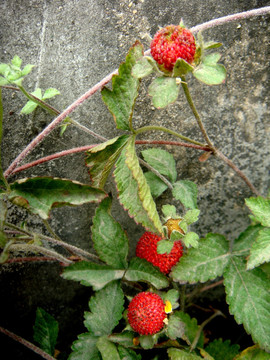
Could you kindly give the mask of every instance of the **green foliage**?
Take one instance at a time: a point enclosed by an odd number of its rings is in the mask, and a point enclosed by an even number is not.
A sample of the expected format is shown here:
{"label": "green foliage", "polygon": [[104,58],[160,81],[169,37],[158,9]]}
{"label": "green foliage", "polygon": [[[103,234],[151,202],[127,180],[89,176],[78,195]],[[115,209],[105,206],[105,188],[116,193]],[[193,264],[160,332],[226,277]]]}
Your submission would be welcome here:
{"label": "green foliage", "polygon": [[270,227],[270,199],[266,199],[260,196],[256,197],[257,198],[252,197],[248,199],[245,200],[247,206],[252,212],[255,217],[255,219],[259,222],[264,226],[266,226]]}
{"label": "green foliage", "polygon": [[144,150],[141,152],[143,157],[145,161],[155,169],[161,174],[169,178],[169,180],[173,183],[176,181],[177,175],[175,160],[171,154],[165,150],[156,148],[152,148],[150,149]]}
{"label": "green foliage", "polygon": [[137,355],[136,352],[130,349],[125,348],[122,346],[118,346],[118,350],[121,360],[141,360],[141,355]]}
{"label": "green foliage", "polygon": [[199,248],[192,248],[188,250],[188,253],[182,256],[181,260],[173,269],[171,274],[174,280],[183,283],[187,282],[191,283],[200,282],[205,282],[216,278],[217,277],[222,275],[224,270],[228,263],[230,257],[229,250],[229,244],[224,236],[217,234],[213,234],[209,233],[204,239],[199,239]]}
{"label": "green foliage", "polygon": [[219,60],[221,56],[219,53],[213,53],[208,55],[203,58],[201,64],[193,71],[193,75],[199,80],[204,83],[208,85],[218,85],[224,82],[226,77],[226,70],[224,66],[220,64],[217,63]]}
{"label": "green foliage", "polygon": [[232,360],[236,357],[235,356],[239,354],[240,346],[237,344],[231,345],[230,340],[222,341],[222,339],[216,339],[208,345],[205,349],[210,355],[212,355],[215,360]]}
{"label": "green foliage", "polygon": [[144,175],[151,192],[151,195],[155,198],[159,197],[168,187],[159,177],[152,172],[148,171],[150,172],[145,172]]}
{"label": "green foliage", "polygon": [[167,350],[170,360],[199,360],[203,359],[201,357],[196,355],[197,354],[191,353],[189,352],[184,350],[178,349],[172,347]]}
{"label": "green foliage", "polygon": [[234,360],[269,360],[269,352],[266,352],[262,350],[257,346],[259,345],[255,345],[246,349],[237,356],[236,356]]}
{"label": "green foliage", "polygon": [[90,297],[89,306],[91,312],[85,312],[85,319],[84,324],[90,333],[96,336],[110,335],[112,331],[117,325],[122,316],[124,301],[124,295],[119,282],[117,281],[112,282],[102,289],[96,292],[94,296]]}
{"label": "green foliage", "polygon": [[97,341],[99,338],[89,333],[85,333],[78,336],[78,340],[74,341],[71,348],[72,348],[72,352],[68,358],[68,360],[101,360],[101,356],[96,345]]}
{"label": "green foliage", "polygon": [[92,233],[92,237],[94,244],[95,249],[98,254],[100,259],[105,262],[109,265],[117,269],[125,269],[127,266],[128,244],[128,239],[125,232],[122,229],[119,223],[114,220],[110,213],[111,203],[111,199],[106,197],[102,202],[96,211],[96,213],[93,219]]}
{"label": "green foliage", "polygon": [[104,87],[102,91],[102,98],[109,110],[112,114],[116,123],[116,128],[124,130],[130,130],[134,106],[138,93],[140,81],[134,77],[131,73],[133,67],[136,63],[143,55],[143,46],[137,41],[130,50],[126,57],[126,61],[120,65],[119,70],[119,74],[113,76],[112,81],[112,90]]}
{"label": "green foliage", "polygon": [[123,135],[118,137],[114,138],[94,147],[87,152],[86,164],[89,169],[89,173],[92,181],[92,186],[103,189],[111,170],[124,146],[125,146],[129,137],[127,135]]}
{"label": "green foliage", "polygon": [[62,277],[69,280],[79,281],[83,285],[88,286],[92,286],[94,290],[100,290],[110,282],[114,280],[120,279],[123,277],[125,270],[118,270],[110,266],[92,263],[87,261],[80,261],[80,262],[73,264],[66,268],[65,268],[63,274],[62,272]]}
{"label": "green foliage", "polygon": [[[38,88],[33,92],[30,94],[33,95],[39,99],[43,101],[44,101],[55,96],[60,94],[60,93],[57,89],[53,88],[48,88],[44,93],[42,97],[42,92],[40,88]],[[29,114],[35,110],[38,106],[38,102],[37,101],[29,100],[23,108],[22,107],[21,113],[24,114]]]}
{"label": "green foliage", "polygon": [[227,301],[230,311],[234,316],[238,324],[243,324],[246,330],[252,337],[255,343],[258,343],[262,349],[270,351],[270,329],[269,325],[270,307],[270,296],[269,291],[270,285],[270,281],[261,269],[255,269],[247,271],[245,263],[243,259],[236,257],[232,257],[228,266],[224,273],[224,283],[227,296]]}
{"label": "green foliage", "polygon": [[120,358],[116,345],[115,345],[106,338],[108,337],[100,337],[98,340],[96,345],[100,352],[103,360],[120,360]]}
{"label": "green foliage", "polygon": [[160,254],[165,254],[165,253],[169,254],[171,251],[173,247],[174,243],[173,241],[167,240],[162,240],[158,242],[157,249],[157,253]]}
{"label": "green foliage", "polygon": [[13,84],[20,86],[22,85],[22,82],[25,76],[29,74],[34,66],[34,65],[27,64],[22,70],[21,67],[22,61],[19,57],[19,56],[15,55],[9,64],[0,63],[0,85]]}
{"label": "green foliage", "polygon": [[247,269],[252,269],[257,266],[270,261],[270,228],[264,228],[263,230],[259,231],[259,233],[257,237],[250,250],[250,255],[248,259],[247,265]]}
{"label": "green foliage", "polygon": [[144,259],[138,258],[133,258],[131,261],[129,266],[125,274],[125,279],[129,281],[139,281],[148,283],[155,287],[156,289],[160,289],[165,288],[169,286],[169,283],[165,275],[164,275],[160,272],[158,268],[155,267]]}
{"label": "green foliage", "polygon": [[39,344],[40,348],[49,354],[53,356],[54,355],[55,347],[57,340],[59,328],[58,323],[55,319],[42,308],[37,308],[34,329],[34,333],[33,337],[35,342]]}
{"label": "green foliage", "polygon": [[103,191],[81,183],[70,180],[47,177],[36,177],[34,178],[27,178],[16,181],[10,185],[10,191],[8,194],[8,198],[14,203],[19,206],[25,207],[28,210],[34,214],[38,214],[43,219],[48,219],[50,210],[54,207],[57,207],[65,205],[81,205],[90,202],[100,202],[106,195]]}
{"label": "green foliage", "polygon": [[154,107],[159,108],[158,109],[167,107],[170,104],[174,103],[177,99],[179,92],[179,84],[177,83],[175,78],[167,77],[163,76],[165,77],[161,77],[155,78],[149,87],[149,94],[152,98],[152,102],[154,106]]}
{"label": "green foliage", "polygon": [[197,196],[198,192],[196,184],[188,180],[181,180],[176,182],[173,186],[173,190],[172,192],[175,199],[180,201],[186,208],[192,209],[196,209],[197,207]]}
{"label": "green foliage", "polygon": [[247,256],[253,243],[257,237],[259,233],[263,228],[259,223],[258,225],[252,226],[254,225],[249,226],[246,230],[242,232],[238,238],[234,241],[233,252],[244,256]]}
{"label": "green foliage", "polygon": [[183,59],[179,58],[176,62],[173,69],[173,76],[176,77],[180,77],[187,74],[188,73],[192,71],[193,71],[193,66],[192,66],[187,62]]}
{"label": "green foliage", "polygon": [[132,75],[136,78],[140,79],[145,77],[152,73],[153,69],[153,59],[149,57],[145,56],[137,61],[135,65],[133,66],[132,71]]}
{"label": "green foliage", "polygon": [[116,163],[114,175],[119,194],[119,199],[124,208],[128,210],[130,216],[134,217],[135,221],[142,224],[147,229],[153,232],[162,234],[163,230],[156,207],[156,205],[152,197],[151,192],[139,163],[135,150],[134,137],[130,138],[126,147],[125,147]]}

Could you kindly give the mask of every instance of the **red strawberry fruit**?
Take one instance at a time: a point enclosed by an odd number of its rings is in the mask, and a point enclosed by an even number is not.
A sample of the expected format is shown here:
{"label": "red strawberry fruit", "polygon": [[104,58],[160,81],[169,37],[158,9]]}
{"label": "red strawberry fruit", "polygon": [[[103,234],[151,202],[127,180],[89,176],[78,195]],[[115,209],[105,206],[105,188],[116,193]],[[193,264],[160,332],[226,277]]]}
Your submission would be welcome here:
{"label": "red strawberry fruit", "polygon": [[146,259],[147,261],[151,263],[155,266],[159,267],[160,271],[164,273],[164,274],[168,274],[173,266],[178,262],[183,253],[182,245],[180,241],[175,241],[172,249],[170,253],[158,254],[157,251],[157,247],[158,243],[162,238],[155,234],[149,232],[145,232],[139,240],[136,247],[136,256]]}
{"label": "red strawberry fruit", "polygon": [[151,54],[154,59],[158,64],[162,66],[167,70],[172,71],[175,63],[178,58],[182,58],[183,59],[190,64],[193,62],[196,50],[196,46],[194,37],[192,33],[188,30],[179,25],[170,25],[163,28],[156,33],[152,41],[150,46]]}
{"label": "red strawberry fruit", "polygon": [[166,318],[165,307],[162,298],[158,295],[154,293],[150,292],[141,292],[134,297],[131,301],[128,308],[127,316],[129,323],[135,332],[139,333],[141,335],[152,335],[158,332],[163,328],[164,324],[164,319]]}

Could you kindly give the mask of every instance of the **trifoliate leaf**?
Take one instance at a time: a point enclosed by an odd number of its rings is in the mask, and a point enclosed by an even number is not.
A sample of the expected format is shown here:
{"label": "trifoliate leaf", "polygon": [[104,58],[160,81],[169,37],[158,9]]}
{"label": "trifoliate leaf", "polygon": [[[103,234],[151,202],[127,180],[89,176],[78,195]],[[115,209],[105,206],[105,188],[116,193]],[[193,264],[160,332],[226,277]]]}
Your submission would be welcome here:
{"label": "trifoliate leaf", "polygon": [[59,331],[58,322],[54,318],[54,317],[49,314],[42,308],[37,308],[34,329],[34,334],[33,336],[34,340],[40,347],[43,350],[47,353],[53,356],[58,335],[58,329]]}
{"label": "trifoliate leaf", "polygon": [[248,270],[270,261],[270,228],[266,228],[262,230],[261,230],[258,235],[250,250],[250,255],[247,262],[247,268]]}
{"label": "trifoliate leaf", "polygon": [[119,74],[113,76],[112,81],[112,92],[109,88],[104,87],[102,91],[102,98],[109,110],[112,114],[116,123],[116,128],[124,130],[130,130],[133,111],[134,106],[136,99],[138,95],[138,91],[140,83],[140,80],[135,78],[131,73],[133,67],[136,63],[143,55],[143,46],[137,41],[130,50],[126,57],[126,61],[120,65],[119,70]]}
{"label": "trifoliate leaf", "polygon": [[128,239],[126,234],[121,227],[121,225],[115,221],[111,214],[110,210],[111,206],[111,199],[106,197],[101,203],[97,209],[93,220],[92,233],[92,237],[94,244],[95,249],[101,260],[105,262],[113,267],[117,269],[125,269],[127,266],[127,257],[129,248],[128,245]]}
{"label": "trifoliate leaf", "polygon": [[240,346],[236,344],[231,345],[230,340],[222,341],[222,339],[216,339],[208,345],[205,349],[209,354],[213,356],[215,360],[232,360],[236,357],[235,356],[239,354]]}
{"label": "trifoliate leaf", "polygon": [[269,351],[270,349],[270,329],[269,325],[270,311],[270,295],[269,291],[270,287],[270,280],[264,272],[258,268],[251,270],[246,270],[246,266],[245,262],[242,258],[232,257],[230,261],[229,265],[224,273],[224,282],[227,302],[229,305],[230,313],[234,315],[235,319],[238,324],[243,324],[246,330],[252,337],[254,342],[259,344],[262,349]]}
{"label": "trifoliate leaf", "polygon": [[172,192],[175,199],[180,201],[186,208],[192,209],[196,209],[197,207],[197,196],[198,192],[196,184],[188,180],[181,180],[176,182],[173,186],[173,190]]}
{"label": "trifoliate leaf", "polygon": [[170,153],[165,150],[156,148],[151,148],[153,149],[148,149],[141,152],[143,157],[145,161],[161,174],[168,177],[171,182],[175,182],[177,177],[176,165],[175,161],[173,157]]}
{"label": "trifoliate leaf", "polygon": [[125,146],[129,137],[128,135],[124,135],[111,139],[87,151],[86,164],[89,169],[89,172],[93,186],[101,189],[104,187],[111,170],[124,146]]}
{"label": "trifoliate leaf", "polygon": [[50,210],[55,207],[66,205],[81,205],[90,202],[99,202],[107,196],[102,190],[97,189],[85,184],[82,184],[76,181],[49,177],[35,177],[33,178],[27,178],[16,181],[10,185],[11,190],[8,196],[11,201],[17,205],[24,207],[33,213],[38,215],[43,219],[48,219]]}
{"label": "trifoliate leaf", "polygon": [[244,200],[247,206],[252,212],[256,219],[258,221],[264,226],[266,226],[270,227],[270,199],[266,199],[260,196],[256,198],[252,197],[248,199]]}
{"label": "trifoliate leaf", "polygon": [[160,108],[164,108],[170,104],[174,103],[177,99],[179,92],[179,84],[177,83],[175,78],[167,77],[163,76],[165,77],[161,77],[155,78],[149,87],[149,94],[152,98],[152,102],[154,106],[155,107],[159,109]]}
{"label": "trifoliate leaf", "polygon": [[144,259],[138,258],[136,257],[131,260],[129,267],[124,276],[125,279],[132,282],[137,281],[145,282],[153,285],[156,289],[160,289],[168,287],[169,283],[165,275],[160,272],[158,268],[155,267]]}
{"label": "trifoliate leaf", "polygon": [[145,172],[144,175],[150,188],[151,193],[154,198],[156,198],[160,196],[166,189],[167,191],[168,186],[156,175],[153,172],[149,171],[150,172]]}
{"label": "trifoliate leaf", "polygon": [[101,360],[101,356],[96,345],[97,341],[99,338],[89,333],[86,333],[78,335],[78,340],[74,341],[71,347],[73,351],[69,356],[68,360],[89,360],[87,359],[96,360]]}
{"label": "trifoliate leaf", "polygon": [[65,268],[62,277],[69,280],[79,281],[83,285],[88,286],[92,286],[94,290],[100,290],[110,282],[114,280],[120,279],[123,277],[125,270],[118,270],[110,266],[92,263],[87,261],[82,261],[71,265]]}
{"label": "trifoliate leaf", "polygon": [[117,349],[116,345],[109,341],[107,337],[100,337],[97,342],[96,345],[100,352],[103,360],[121,360],[118,352]]}
{"label": "trifoliate leaf", "polygon": [[162,234],[163,230],[162,226],[156,207],[156,205],[152,197],[151,192],[139,163],[135,148],[135,137],[131,137],[128,141],[127,145],[122,152],[116,163],[116,167],[114,172],[115,180],[116,181],[119,194],[119,201],[128,211],[130,216],[134,217],[135,221],[142,224],[147,229],[152,232]]}
{"label": "trifoliate leaf", "polygon": [[119,321],[122,317],[122,313],[124,309],[124,295],[119,282],[117,281],[112,282],[102,289],[96,292],[94,296],[90,297],[89,306],[91,312],[85,312],[85,319],[84,324],[86,327],[93,335],[98,336],[110,335],[112,331],[117,325]]}
{"label": "trifoliate leaf", "polygon": [[200,239],[200,246],[197,248],[193,248],[189,249],[187,254],[183,255],[177,265],[173,269],[171,274],[174,280],[183,283],[187,282],[191,283],[200,282],[205,282],[216,278],[217,277],[222,275],[224,270],[228,263],[230,257],[229,250],[229,244],[225,237],[221,235],[209,233],[205,239]]}

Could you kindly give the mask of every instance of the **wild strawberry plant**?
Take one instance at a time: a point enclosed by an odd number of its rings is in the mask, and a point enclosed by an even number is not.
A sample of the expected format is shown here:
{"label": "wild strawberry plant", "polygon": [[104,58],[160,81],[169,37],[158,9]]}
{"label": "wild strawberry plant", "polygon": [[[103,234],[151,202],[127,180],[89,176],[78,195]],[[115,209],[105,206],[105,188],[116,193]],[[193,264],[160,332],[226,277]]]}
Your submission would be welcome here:
{"label": "wild strawberry plant", "polygon": [[[208,85],[221,85],[226,79],[226,70],[219,61],[222,55],[215,50],[222,45],[217,42],[205,42],[201,33],[195,37],[182,23],[178,26],[170,25],[156,34],[151,45],[151,57],[138,40],[130,49],[125,60],[113,76],[111,89],[103,86],[101,94],[121,134],[111,139],[100,138],[103,142],[98,145],[79,149],[86,152],[86,163],[90,176],[89,185],[70,180],[45,176],[19,179],[9,183],[10,175],[54,157],[48,157],[22,167],[18,164],[55,126],[66,119],[62,131],[71,123],[76,123],[68,116],[74,107],[60,113],[44,101],[60,93],[56,89],[36,90],[30,93],[23,86],[23,79],[31,72],[32,64],[21,67],[22,61],[17,55],[7,64],[0,64],[0,85],[4,88],[15,87],[29,99],[21,110],[25,114],[31,113],[39,105],[57,117],[14,161],[5,172],[0,172],[0,204],[1,210],[0,225],[1,263],[7,262],[14,251],[30,251],[54,258],[63,264],[62,277],[93,288],[94,293],[89,302],[89,308],[84,315],[85,332],[74,341],[69,359],[137,360],[142,358],[144,350],[160,349],[155,358],[176,360],[181,359],[269,359],[270,345],[270,283],[269,274],[270,246],[270,197],[262,197],[243,173],[213,143],[209,137],[189,91],[188,81],[191,76]],[[223,161],[239,175],[255,195],[245,200],[251,214],[251,225],[231,243],[221,234],[208,232],[203,238],[192,230],[192,225],[199,220],[200,211],[197,205],[197,185],[187,179],[178,179],[174,157],[167,151],[153,146],[137,154],[138,135],[153,130],[163,131],[172,134],[183,142],[181,146],[188,146],[204,151],[203,161],[214,155]],[[91,234],[96,255],[67,244],[52,233],[51,237],[33,232],[24,226],[20,227],[8,221],[7,202],[23,207],[47,222],[52,207],[64,205],[80,205],[88,202],[97,203]],[[186,284],[204,283],[223,277],[227,304],[237,323],[243,325],[247,333],[251,335],[255,345],[241,352],[238,345],[218,339],[206,344],[203,329],[215,317],[223,315],[221,311],[213,309],[210,317],[200,324],[186,312],[189,296],[186,292]],[[162,126],[147,126],[136,128],[133,121],[133,113],[144,77],[152,77],[148,92],[155,108],[164,108],[175,102],[180,91],[184,93],[204,138],[203,143]],[[112,175],[117,188],[119,202],[134,220],[145,228],[145,234],[138,240],[136,256],[129,258],[129,239],[122,227],[111,215],[111,196],[103,189]],[[52,316],[39,307],[34,328],[34,340],[42,349],[32,348],[42,355],[53,356],[58,333],[58,325]],[[161,212],[157,211],[156,200],[166,190],[171,192],[171,202],[163,206]],[[47,244],[58,244],[77,256],[67,258],[49,248]],[[0,107],[1,124],[0,133],[2,137],[2,101]]]}

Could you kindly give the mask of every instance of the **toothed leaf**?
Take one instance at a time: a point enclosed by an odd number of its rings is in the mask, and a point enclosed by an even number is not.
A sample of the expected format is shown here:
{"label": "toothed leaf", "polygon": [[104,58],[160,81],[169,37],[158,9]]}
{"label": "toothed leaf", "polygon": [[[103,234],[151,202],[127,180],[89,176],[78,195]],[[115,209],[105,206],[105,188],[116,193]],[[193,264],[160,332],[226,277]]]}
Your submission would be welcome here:
{"label": "toothed leaf", "polygon": [[216,339],[208,345],[205,349],[209,354],[213,356],[215,360],[232,360],[236,357],[235,356],[239,354],[240,346],[237,344],[233,344],[233,346],[230,342],[230,340],[222,341],[222,339]]}
{"label": "toothed leaf", "polygon": [[99,338],[89,333],[85,333],[79,335],[77,340],[74,341],[71,347],[73,351],[70,355],[69,354],[68,360],[101,360],[101,356],[96,346],[97,341]]}
{"label": "toothed leaf", "polygon": [[180,261],[173,269],[171,274],[174,280],[185,283],[186,282],[192,283],[199,282],[204,282],[215,279],[217,277],[222,275],[224,270],[228,263],[230,257],[229,250],[229,244],[224,236],[217,234],[213,234],[209,233],[204,239],[199,239],[200,246],[197,248],[192,248],[188,250],[188,253],[182,256]]}
{"label": "toothed leaf", "polygon": [[270,228],[265,228],[259,232],[258,236],[252,246],[250,251],[250,255],[247,262],[247,268],[248,270],[270,261]]}
{"label": "toothed leaf", "polygon": [[266,199],[260,196],[256,198],[252,197],[248,199],[245,200],[245,202],[248,207],[251,211],[255,217],[255,219],[259,222],[264,226],[266,226],[270,227],[270,199]]}
{"label": "toothed leaf", "polygon": [[97,209],[93,220],[92,233],[92,237],[94,244],[95,249],[99,256],[101,260],[105,262],[113,267],[117,269],[124,269],[127,267],[128,243],[128,239],[125,232],[124,232],[119,223],[117,223],[111,215],[110,208],[111,210],[111,199],[106,197],[102,202]]}
{"label": "toothed leaf", "polygon": [[181,180],[176,182],[173,186],[173,190],[172,192],[175,199],[180,201],[186,208],[192,209],[196,209],[197,207],[197,192],[198,194],[197,186],[196,184],[188,180]]}
{"label": "toothed leaf", "polygon": [[149,94],[152,98],[152,102],[155,108],[164,108],[170,104],[174,103],[177,99],[179,92],[179,83],[178,85],[175,78],[167,77],[158,77],[153,80],[149,87]]}
{"label": "toothed leaf", "polygon": [[243,324],[246,330],[252,337],[254,342],[259,344],[262,349],[269,351],[270,349],[270,329],[269,325],[270,311],[270,295],[269,291],[270,287],[270,280],[263,271],[258,268],[251,270],[246,270],[246,266],[245,261],[241,258],[233,257],[224,273],[224,283],[226,294],[227,303],[229,304],[230,313],[234,315],[235,319],[238,324]]}
{"label": "toothed leaf", "polygon": [[98,340],[96,345],[100,352],[103,360],[121,360],[118,352],[117,349],[116,345],[109,341],[107,337],[100,337]]}
{"label": "toothed leaf", "polygon": [[112,81],[112,91],[105,87],[102,91],[102,98],[109,110],[112,114],[116,123],[118,129],[126,130],[130,130],[133,111],[135,101],[138,95],[138,91],[140,83],[139,79],[136,79],[131,73],[133,67],[136,63],[143,55],[143,46],[138,42],[136,42],[129,52],[124,63],[120,65],[119,70],[119,74],[113,76]]}

